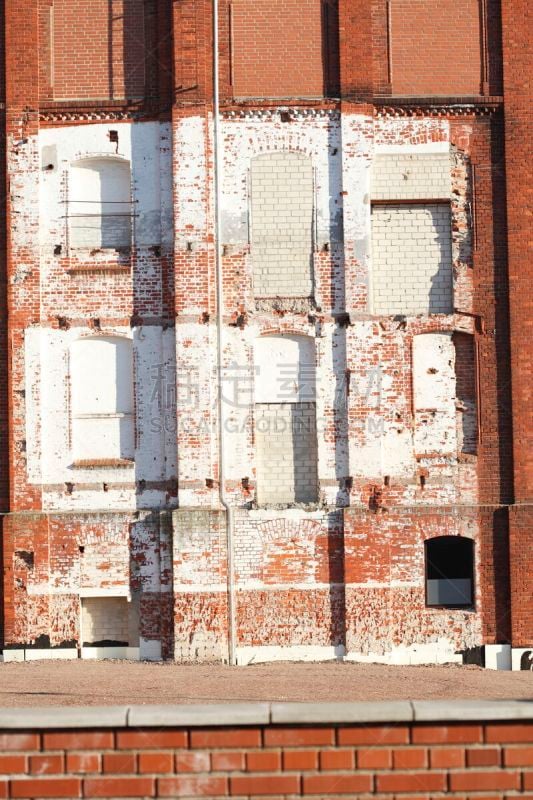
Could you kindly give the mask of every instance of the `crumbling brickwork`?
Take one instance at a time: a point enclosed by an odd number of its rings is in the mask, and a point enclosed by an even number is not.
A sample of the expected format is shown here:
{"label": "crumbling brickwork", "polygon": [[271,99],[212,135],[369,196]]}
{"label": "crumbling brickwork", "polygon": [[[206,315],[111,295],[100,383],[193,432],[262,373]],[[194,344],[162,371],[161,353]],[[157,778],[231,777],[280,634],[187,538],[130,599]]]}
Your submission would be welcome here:
{"label": "crumbling brickwork", "polygon": [[[503,4],[503,38],[497,2],[440,3],[346,0],[302,3],[219,2],[220,109],[213,107],[212,3],[205,0],[95,3],[90,16],[77,0],[6,0],[2,27],[6,43],[5,108],[0,105],[8,208],[0,235],[1,323],[8,330],[0,351],[0,452],[2,481],[4,657],[23,658],[28,651],[205,661],[338,658],[401,664],[477,658],[485,645],[531,647],[527,384],[531,339],[527,326],[526,222],[528,102],[523,85],[526,6]],[[471,574],[448,575],[474,587],[468,603],[428,604],[427,541],[449,536],[467,538],[474,548]],[[115,627],[85,638],[83,618],[104,607]],[[501,88],[501,45],[507,66],[505,93]]]}

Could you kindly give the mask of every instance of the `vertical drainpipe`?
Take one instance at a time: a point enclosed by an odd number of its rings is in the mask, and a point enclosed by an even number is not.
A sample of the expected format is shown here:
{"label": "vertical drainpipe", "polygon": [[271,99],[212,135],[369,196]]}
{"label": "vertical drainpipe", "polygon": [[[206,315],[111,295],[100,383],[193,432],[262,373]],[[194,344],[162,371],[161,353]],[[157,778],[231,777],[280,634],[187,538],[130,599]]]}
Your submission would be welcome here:
{"label": "vertical drainpipe", "polygon": [[219,494],[220,502],[226,512],[227,574],[228,630],[228,663],[233,666],[236,662],[235,625],[235,604],[233,530],[233,510],[228,501],[225,490],[225,445],[223,420],[223,393],[222,376],[224,350],[223,337],[223,325],[224,303],[221,252],[221,207],[222,175],[221,164],[222,150],[220,142],[220,106],[219,83],[219,25],[218,0],[212,0],[213,16],[213,122],[214,140],[213,144],[215,199],[215,229],[214,233],[215,245],[217,324],[217,388],[218,398]]}

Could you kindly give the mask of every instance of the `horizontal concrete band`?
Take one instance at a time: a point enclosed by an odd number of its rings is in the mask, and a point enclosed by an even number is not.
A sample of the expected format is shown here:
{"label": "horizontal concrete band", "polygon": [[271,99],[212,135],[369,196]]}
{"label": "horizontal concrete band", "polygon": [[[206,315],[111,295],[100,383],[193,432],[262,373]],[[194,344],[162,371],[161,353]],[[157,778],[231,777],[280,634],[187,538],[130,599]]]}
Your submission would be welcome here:
{"label": "horizontal concrete band", "polygon": [[467,721],[533,721],[533,700],[518,701],[412,701],[332,703],[244,703],[185,705],[113,706],[101,707],[52,707],[12,708],[0,710],[0,730],[107,728],[233,726],[283,724],[299,725],[312,724],[381,724],[405,722],[436,722],[461,723]]}

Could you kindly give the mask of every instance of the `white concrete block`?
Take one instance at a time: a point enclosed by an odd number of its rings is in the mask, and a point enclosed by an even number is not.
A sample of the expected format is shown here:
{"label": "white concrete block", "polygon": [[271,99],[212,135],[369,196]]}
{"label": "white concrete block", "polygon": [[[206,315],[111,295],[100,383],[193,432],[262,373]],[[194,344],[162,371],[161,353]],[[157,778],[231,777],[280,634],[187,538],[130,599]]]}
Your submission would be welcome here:
{"label": "white concrete block", "polygon": [[24,649],[4,649],[3,654],[3,660],[5,663],[14,662],[21,662],[25,660],[25,654]]}
{"label": "white concrete block", "polygon": [[25,649],[25,661],[46,660],[74,660],[78,658],[78,650],[75,648],[59,648],[55,649],[52,648],[48,649]]}
{"label": "white concrete block", "polygon": [[493,670],[511,670],[512,666],[511,651],[511,645],[485,645],[484,651],[485,653],[485,668]]}

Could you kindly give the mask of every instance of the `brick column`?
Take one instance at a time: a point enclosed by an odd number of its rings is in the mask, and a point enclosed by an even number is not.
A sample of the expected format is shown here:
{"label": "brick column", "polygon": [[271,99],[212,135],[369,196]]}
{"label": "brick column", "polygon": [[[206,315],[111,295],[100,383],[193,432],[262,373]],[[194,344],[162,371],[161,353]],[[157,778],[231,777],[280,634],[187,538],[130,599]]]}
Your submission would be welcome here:
{"label": "brick column", "polygon": [[511,559],[511,597],[513,646],[533,646],[533,571],[531,560],[533,549],[533,410],[531,387],[531,376],[533,369],[533,269],[531,247],[531,202],[533,190],[531,98],[531,57],[530,53],[531,5],[527,0],[502,0],[507,194],[508,242],[511,325],[511,353],[514,441],[514,474],[515,506],[511,515],[510,549]]}
{"label": "brick column", "polygon": [[[6,70],[6,150],[8,189],[6,202],[8,301],[9,316],[8,343],[10,350],[10,414],[9,418],[11,510],[40,508],[39,492],[29,487],[26,480],[24,370],[24,330],[30,325],[40,322],[39,235],[38,223],[39,213],[39,158],[37,136],[39,128],[39,5],[38,0],[30,0],[22,5],[14,0],[5,2]],[[25,188],[30,179],[36,190],[30,195]]]}
{"label": "brick column", "polygon": [[[5,65],[5,74],[0,74],[0,101],[5,103],[5,110],[0,111],[1,134],[0,139],[0,194],[2,205],[0,217],[6,223],[0,230],[0,513],[14,509],[13,502],[16,484],[31,508],[38,504],[27,490],[24,447],[25,407],[22,389],[24,372],[23,355],[24,338],[23,332],[30,320],[37,322],[39,318],[38,228],[33,242],[30,246],[32,221],[16,207],[18,189],[17,172],[28,169],[35,147],[30,141],[38,131],[38,47],[39,31],[38,0],[29,0],[23,4],[13,0],[6,0],[0,11],[0,30],[6,39],[0,45],[1,65]],[[14,615],[12,574],[9,570],[5,577],[6,592],[0,610],[8,632]],[[11,569],[13,558],[6,541],[10,538],[3,518],[2,550],[7,549],[0,558],[0,567],[3,575],[5,566]],[[19,263],[32,266],[29,271],[26,267],[23,281],[14,282],[14,273]],[[33,209],[38,210],[38,180],[36,178]],[[0,643],[4,641],[3,623],[0,627]]]}
{"label": "brick column", "polygon": [[[2,3],[0,7],[0,343],[0,495],[0,513],[7,512],[9,505],[9,436],[8,413],[8,359],[7,336],[7,297],[6,248],[7,231],[6,218],[6,160],[5,139],[6,127],[5,104],[5,73],[4,8]],[[2,567],[0,555],[0,569]]]}
{"label": "brick column", "polygon": [[339,21],[340,79],[341,97],[371,98],[373,92],[372,41],[372,4],[367,0],[339,0]]}

